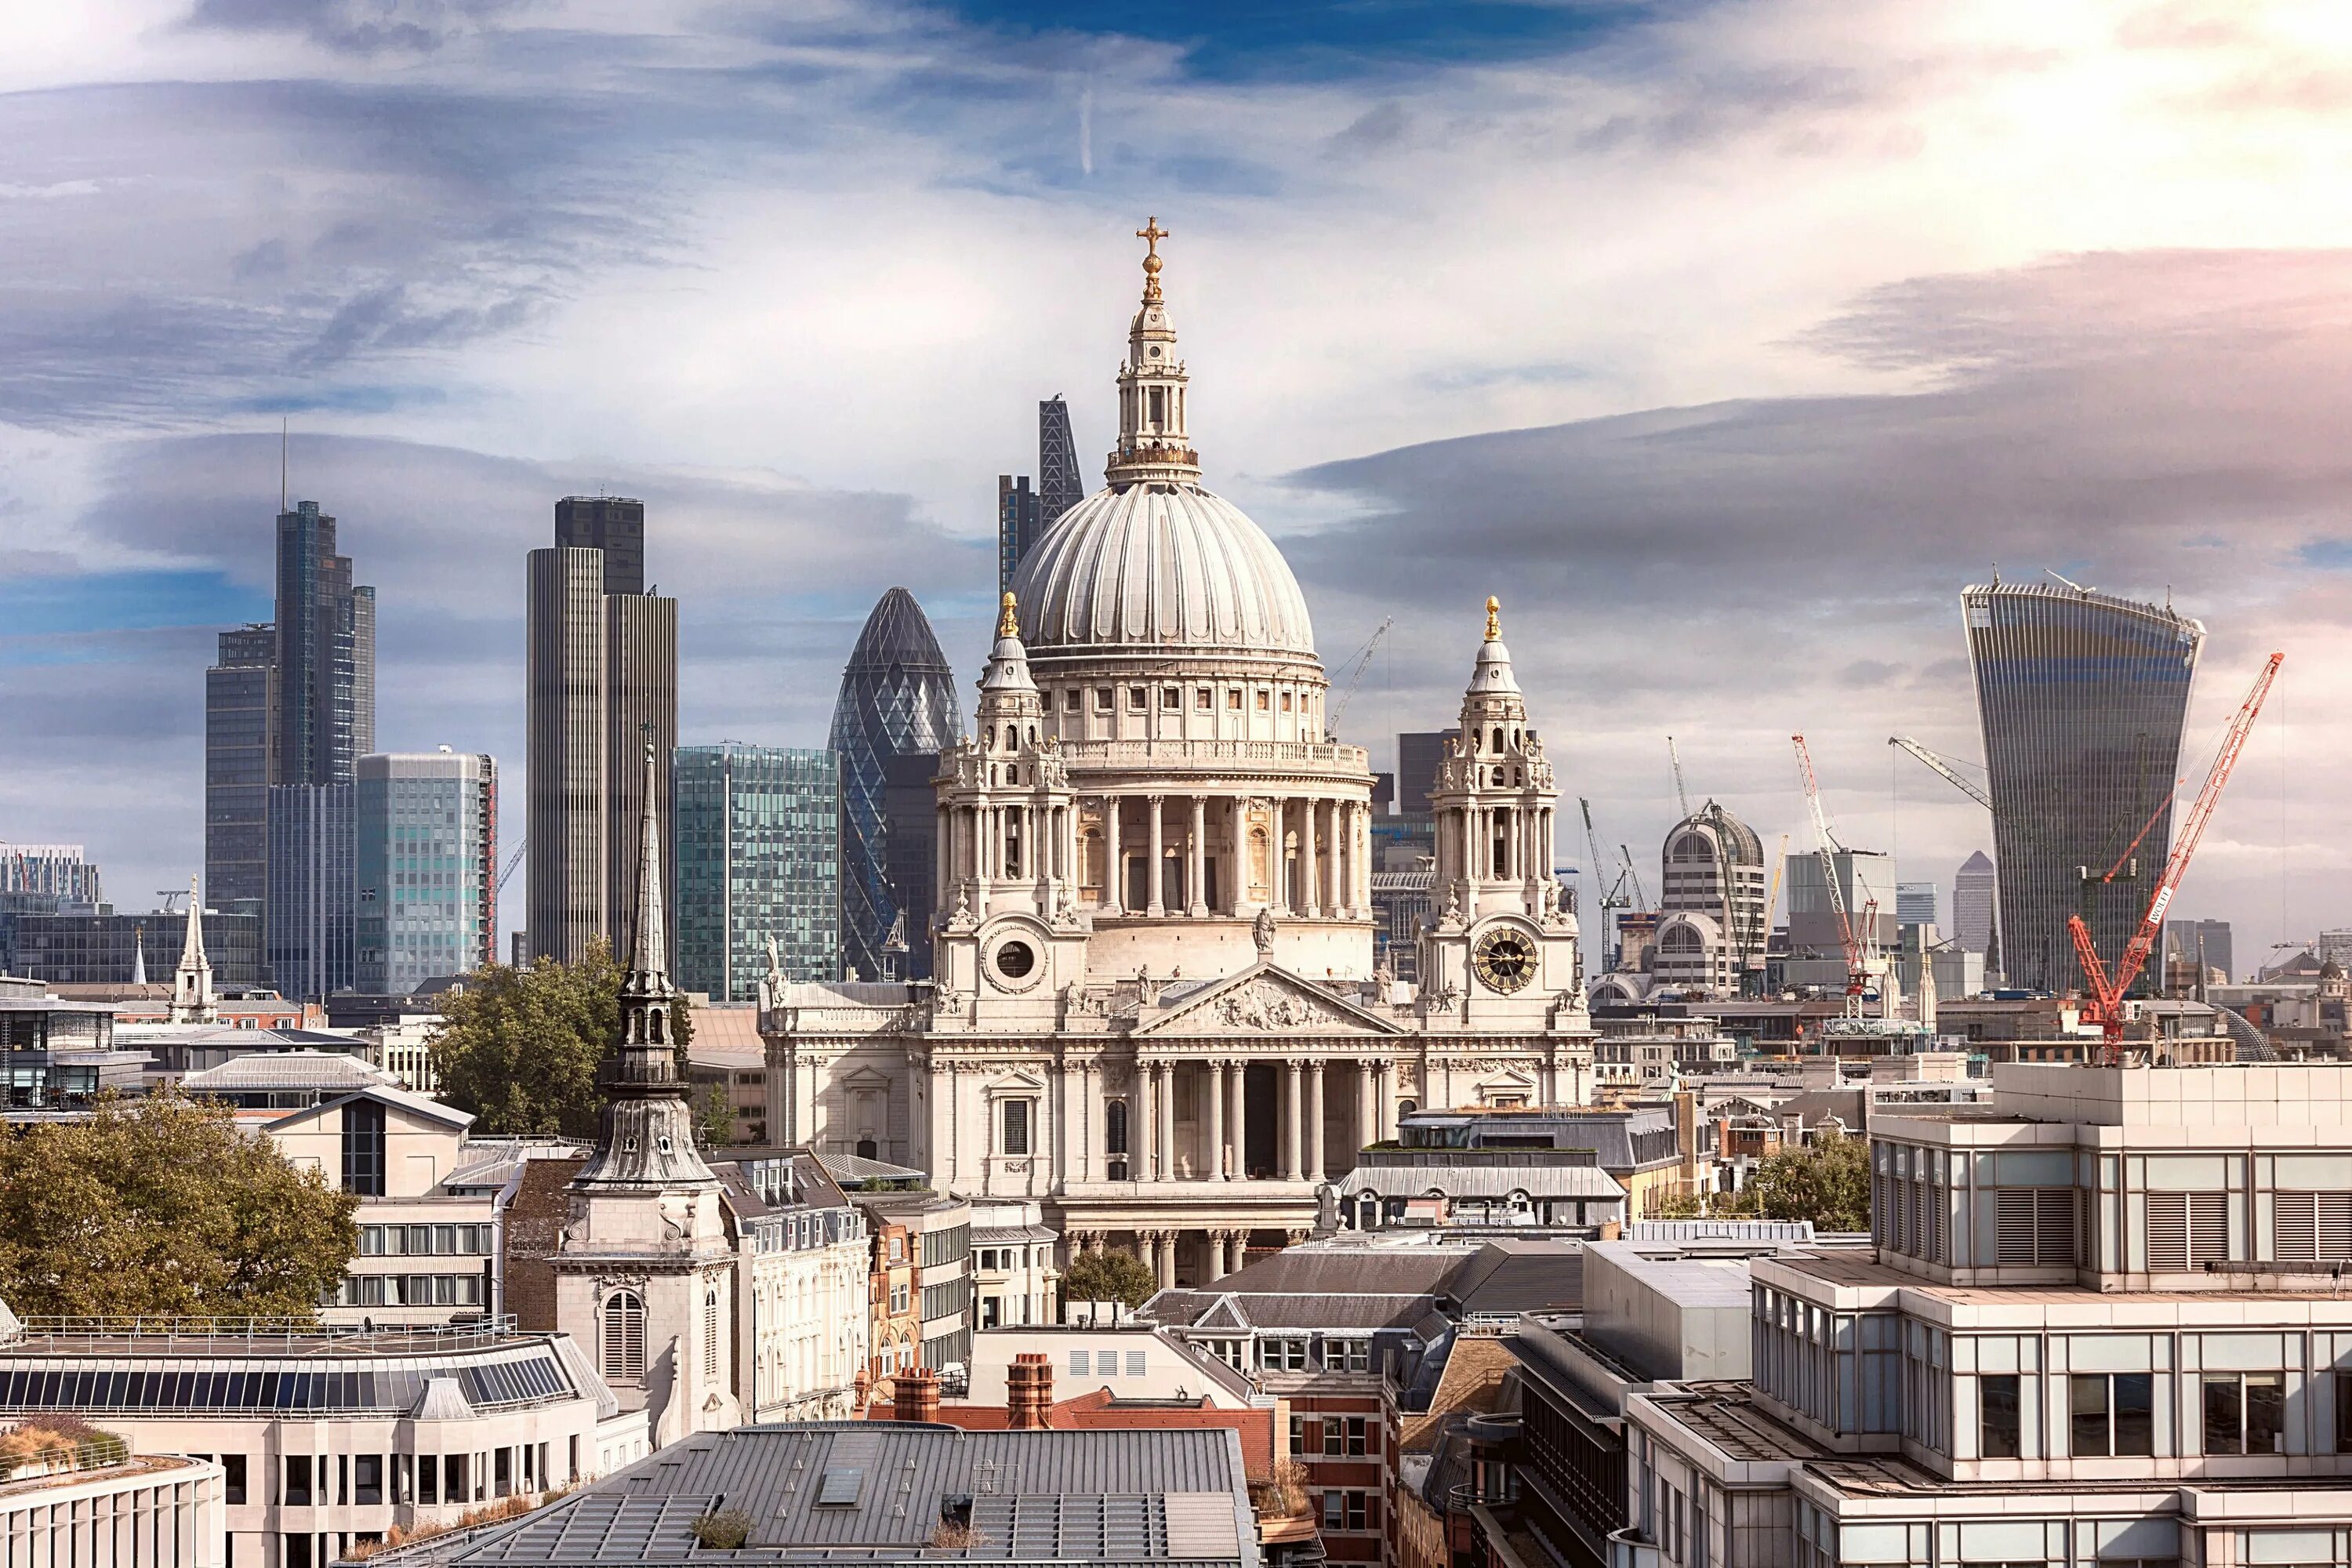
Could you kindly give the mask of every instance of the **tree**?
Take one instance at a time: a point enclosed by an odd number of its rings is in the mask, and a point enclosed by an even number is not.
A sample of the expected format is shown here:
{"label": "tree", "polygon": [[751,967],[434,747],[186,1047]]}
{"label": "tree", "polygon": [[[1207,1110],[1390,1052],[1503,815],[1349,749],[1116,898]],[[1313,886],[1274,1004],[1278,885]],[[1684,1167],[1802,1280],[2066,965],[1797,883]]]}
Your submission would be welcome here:
{"label": "tree", "polygon": [[1870,1227],[1870,1189],[1866,1140],[1824,1133],[1813,1144],[1788,1146],[1762,1161],[1751,1184],[1764,1216],[1775,1219],[1811,1221],[1818,1231],[1865,1232]]}
{"label": "tree", "polygon": [[308,1319],[339,1283],[356,1247],[355,1196],[328,1187],[318,1171],[298,1171],[271,1142],[239,1130],[226,1103],[193,1100],[171,1089],[136,1100],[103,1095],[86,1121],[34,1125],[0,1141],[0,1298],[20,1314],[174,1316],[243,1315]]}
{"label": "tree", "polygon": [[1071,1261],[1061,1280],[1061,1294],[1065,1302],[1093,1301],[1118,1301],[1130,1307],[1139,1306],[1157,1290],[1157,1282],[1150,1269],[1132,1253],[1122,1251],[1085,1252]]}
{"label": "tree", "polygon": [[[469,976],[465,990],[447,998],[431,1051],[442,1098],[478,1117],[479,1131],[495,1134],[559,1136],[585,1141],[595,1136],[604,1097],[598,1084],[620,1026],[619,991],[625,972],[601,939],[574,964],[542,957],[526,966],[489,964]],[[690,1009],[681,996],[671,1010],[679,1078],[684,1082],[692,1028]]]}

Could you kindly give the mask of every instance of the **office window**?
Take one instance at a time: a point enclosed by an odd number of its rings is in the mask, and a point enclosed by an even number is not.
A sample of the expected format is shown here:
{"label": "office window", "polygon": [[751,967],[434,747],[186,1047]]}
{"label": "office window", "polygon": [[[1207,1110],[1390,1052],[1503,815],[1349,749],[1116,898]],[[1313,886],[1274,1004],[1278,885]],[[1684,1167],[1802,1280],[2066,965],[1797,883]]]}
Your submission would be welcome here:
{"label": "office window", "polygon": [[225,1471],[225,1502],[231,1504],[245,1504],[247,1500],[247,1457],[243,1454],[225,1454],[219,1457]]}
{"label": "office window", "polygon": [[2146,1242],[2147,1267],[2150,1272],[2186,1272],[2225,1258],[2228,1251],[2228,1194],[2221,1193],[2150,1193],[2146,1199]]}
{"label": "office window", "polygon": [[2016,1374],[1984,1375],[1978,1378],[1980,1412],[1980,1457],[1988,1458],[2012,1458],[2020,1457],[2021,1430],[2021,1378]]}
{"label": "office window", "polygon": [[[1305,1421],[1302,1415],[1293,1413],[1289,1417],[1289,1453],[1294,1456],[1303,1456],[1306,1452]],[[2339,1408],[2346,1398],[2345,1389],[2352,1387],[2352,1378],[2339,1375]],[[2339,1421],[2339,1431],[2344,1429]]]}
{"label": "office window", "polygon": [[2281,1373],[2206,1374],[2202,1376],[2204,1452],[2209,1455],[2271,1454],[2280,1452],[2284,1420],[2284,1379]]}
{"label": "office window", "polygon": [[341,1110],[341,1150],[342,1184],[345,1190],[362,1195],[380,1196],[384,1194],[385,1159],[385,1125],[383,1106],[372,1100],[355,1100],[346,1103]]}
{"label": "office window", "polygon": [[1344,1495],[1337,1490],[1328,1490],[1322,1493],[1322,1528],[1329,1530],[1338,1530],[1344,1527]]}
{"label": "office window", "polygon": [[286,1506],[310,1506],[312,1501],[311,1460],[309,1456],[287,1456],[284,1462],[284,1484],[282,1501]]}
{"label": "office window", "polygon": [[1025,1155],[1031,1152],[1031,1113],[1033,1102],[1026,1099],[1009,1099],[1003,1101],[1001,1152],[1007,1155]]}
{"label": "office window", "polygon": [[1338,1418],[1328,1418],[1322,1422],[1322,1452],[1325,1457],[1344,1457],[1345,1436],[1343,1423]]}
{"label": "office window", "polygon": [[1350,1416],[1346,1419],[1346,1454],[1350,1457],[1363,1457],[1367,1452],[1366,1419],[1362,1417]]}
{"label": "office window", "polygon": [[2070,1453],[2075,1457],[2147,1457],[2153,1454],[2153,1376],[2149,1373],[2076,1373],[2070,1378]]}
{"label": "office window", "polygon": [[353,1490],[352,1501],[359,1506],[380,1505],[383,1500],[383,1460],[381,1455],[358,1455],[352,1458]]}
{"label": "office window", "polygon": [[1370,1528],[1370,1519],[1366,1493],[1360,1491],[1349,1491],[1346,1493],[1345,1528],[1350,1531],[1361,1531]]}

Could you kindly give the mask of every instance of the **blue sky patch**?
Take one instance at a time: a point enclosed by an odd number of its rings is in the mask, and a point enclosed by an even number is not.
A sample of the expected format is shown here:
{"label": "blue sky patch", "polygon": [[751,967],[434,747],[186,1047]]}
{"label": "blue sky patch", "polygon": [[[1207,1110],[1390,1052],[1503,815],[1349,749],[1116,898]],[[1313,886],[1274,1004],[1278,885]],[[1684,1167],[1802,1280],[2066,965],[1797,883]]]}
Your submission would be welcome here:
{"label": "blue sky patch", "polygon": [[0,579],[0,637],[17,637],[208,626],[226,627],[251,621],[268,621],[275,610],[268,595],[236,584],[217,571],[148,571]]}

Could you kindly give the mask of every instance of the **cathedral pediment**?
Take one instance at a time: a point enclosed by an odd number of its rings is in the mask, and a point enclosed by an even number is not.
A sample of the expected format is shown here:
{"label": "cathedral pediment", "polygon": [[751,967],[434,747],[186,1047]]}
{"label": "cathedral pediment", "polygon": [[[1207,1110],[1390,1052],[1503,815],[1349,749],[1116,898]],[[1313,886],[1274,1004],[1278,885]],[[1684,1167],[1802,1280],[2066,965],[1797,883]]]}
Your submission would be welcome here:
{"label": "cathedral pediment", "polygon": [[1262,962],[1225,980],[1207,983],[1181,997],[1163,993],[1161,1000],[1168,1012],[1141,1025],[1134,1033],[1140,1036],[1223,1036],[1286,1033],[1395,1036],[1407,1032],[1400,1025],[1271,963]]}

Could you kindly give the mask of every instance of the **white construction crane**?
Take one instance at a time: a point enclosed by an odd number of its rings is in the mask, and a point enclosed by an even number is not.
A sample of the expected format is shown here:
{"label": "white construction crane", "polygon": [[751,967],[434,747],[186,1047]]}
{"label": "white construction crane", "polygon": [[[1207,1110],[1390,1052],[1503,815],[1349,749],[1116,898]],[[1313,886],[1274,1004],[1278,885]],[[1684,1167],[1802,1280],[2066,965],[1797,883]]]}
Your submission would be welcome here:
{"label": "white construction crane", "polygon": [[1953,785],[1989,812],[1993,809],[1989,792],[1958,772],[1949,761],[1909,737],[1898,735],[1888,738],[1888,744],[1904,750]]}
{"label": "white construction crane", "polygon": [[1692,816],[1692,811],[1685,785],[1684,773],[1675,737],[1669,733],[1667,740],[1675,784],[1683,819],[1687,820]]}
{"label": "white construction crane", "polygon": [[1849,1021],[1862,1018],[1862,1001],[1868,981],[1862,942],[1850,918],[1837,875],[1836,854],[1844,847],[1836,841],[1828,824],[1805,737],[1801,732],[1791,737],[1816,839],[1816,850],[1843,948],[1848,973],[1844,1016]]}
{"label": "white construction crane", "polygon": [[1338,701],[1329,710],[1327,731],[1331,739],[1337,740],[1339,721],[1357,689],[1379,645],[1392,625],[1393,616],[1384,618],[1353,659]]}

